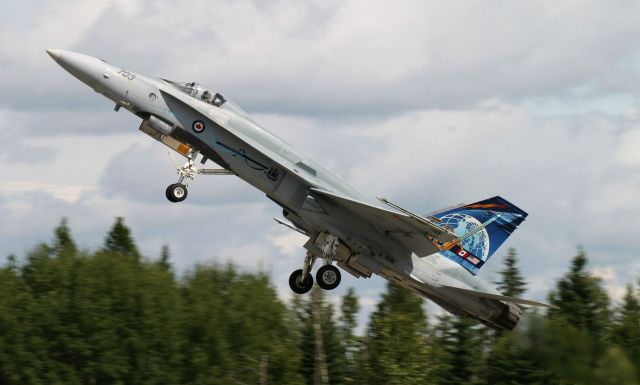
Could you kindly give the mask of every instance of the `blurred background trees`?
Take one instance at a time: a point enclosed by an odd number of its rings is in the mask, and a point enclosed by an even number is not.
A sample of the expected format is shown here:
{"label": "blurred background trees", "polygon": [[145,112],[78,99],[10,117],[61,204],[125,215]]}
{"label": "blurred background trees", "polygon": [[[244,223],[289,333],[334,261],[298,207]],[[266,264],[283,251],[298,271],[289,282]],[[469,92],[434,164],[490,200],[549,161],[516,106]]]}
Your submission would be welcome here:
{"label": "blurred background trees", "polygon": [[[10,255],[0,270],[0,384],[10,384],[412,384],[640,384],[640,294],[637,285],[630,283],[620,304],[611,301],[599,280],[589,273],[586,251],[580,249],[549,294],[549,301],[560,308],[545,314],[529,310],[515,331],[498,334],[469,319],[460,316],[426,314],[423,299],[390,282],[367,322],[358,321],[360,306],[357,293],[351,288],[335,305],[320,289],[286,303],[279,297],[268,274],[243,272],[232,265],[198,265],[178,277],[172,269],[169,246],[164,246],[156,259],[140,255],[131,232],[122,218],[117,218],[100,249],[94,252],[78,249],[65,219],[55,229],[52,242],[35,245],[22,260]],[[504,295],[521,296],[528,286],[519,269],[517,250],[509,249],[496,286]]]}

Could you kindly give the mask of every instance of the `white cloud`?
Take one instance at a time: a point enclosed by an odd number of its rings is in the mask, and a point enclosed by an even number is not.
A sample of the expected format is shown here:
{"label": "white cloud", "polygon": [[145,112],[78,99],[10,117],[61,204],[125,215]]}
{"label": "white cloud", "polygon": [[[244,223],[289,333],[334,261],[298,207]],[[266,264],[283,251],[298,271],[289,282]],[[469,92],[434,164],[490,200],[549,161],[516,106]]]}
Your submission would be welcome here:
{"label": "white cloud", "polygon": [[96,191],[94,187],[83,185],[56,184],[32,182],[9,182],[0,187],[0,193],[5,193],[10,199],[12,196],[21,195],[30,192],[43,191],[50,193],[53,198],[70,203],[77,202],[84,193]]}
{"label": "white cloud", "polygon": [[626,285],[631,282],[625,282],[618,279],[618,273],[612,266],[594,266],[591,270],[593,276],[600,279],[604,288],[615,304],[619,304],[623,298],[626,292]]}
{"label": "white cloud", "polygon": [[271,242],[279,249],[280,253],[286,256],[293,258],[298,257],[299,260],[303,260],[302,259],[306,253],[302,247],[308,239],[307,237],[303,235],[292,230],[286,229],[286,232],[277,236],[271,237]]}
{"label": "white cloud", "polygon": [[604,281],[611,281],[615,279],[617,275],[615,270],[611,267],[605,266],[597,266],[592,268],[592,275],[595,277],[599,278]]}
{"label": "white cloud", "polygon": [[637,176],[640,169],[640,151],[637,150],[640,148],[640,126],[623,134],[620,140],[620,144],[614,153],[617,159],[621,164],[621,166],[627,166],[633,168]]}
{"label": "white cloud", "polygon": [[[252,1],[223,2],[193,1],[186,6],[176,6],[175,2],[120,1],[85,4],[48,2],[37,15],[4,25],[0,37],[0,57],[8,67],[0,77],[6,88],[15,91],[14,98],[4,101],[24,108],[31,104],[34,92],[42,97],[70,102],[77,89],[66,91],[70,78],[60,78],[60,72],[44,53],[45,48],[56,47],[80,50],[145,73],[177,78],[191,78],[214,83],[252,109],[267,112],[294,112],[309,115],[377,116],[427,108],[456,108],[472,106],[489,98],[519,100],[536,97],[549,97],[567,101],[601,97],[605,94],[633,94],[639,82],[635,62],[639,33],[636,27],[640,6],[631,3],[624,7],[595,1],[559,5],[551,2],[520,2],[509,4],[493,1],[482,1],[461,6],[437,1],[398,1],[390,8],[387,2],[356,1],[303,2],[280,0],[266,4]],[[35,84],[56,86],[25,91],[25,79],[35,80]],[[25,35],[26,39],[18,40],[12,36]]]}
{"label": "white cloud", "polygon": [[[90,2],[76,0],[70,0],[63,2],[49,1],[44,3],[38,12],[28,15],[22,15],[4,23],[0,29],[0,43],[3,47],[2,51],[6,56],[18,57],[23,64],[40,66],[42,61],[42,54],[46,48],[55,48],[60,45],[69,46],[76,44],[96,22],[99,17],[104,11],[111,1],[98,0]],[[15,31],[20,30],[21,39],[16,39]]]}

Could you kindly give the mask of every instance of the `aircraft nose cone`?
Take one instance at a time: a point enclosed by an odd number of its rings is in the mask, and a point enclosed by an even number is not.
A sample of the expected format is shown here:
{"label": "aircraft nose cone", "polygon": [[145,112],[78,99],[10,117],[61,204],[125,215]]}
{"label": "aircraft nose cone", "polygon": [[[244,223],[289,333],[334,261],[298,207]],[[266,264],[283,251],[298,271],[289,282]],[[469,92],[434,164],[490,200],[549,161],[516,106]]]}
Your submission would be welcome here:
{"label": "aircraft nose cone", "polygon": [[46,51],[48,54],[54,61],[68,72],[81,81],[91,87],[93,88],[104,69],[106,64],[102,61],[96,58],[86,55],[70,51],[55,49],[47,49]]}
{"label": "aircraft nose cone", "polygon": [[59,59],[61,55],[61,51],[57,49],[47,49],[46,51],[49,56],[55,61],[58,62]]}

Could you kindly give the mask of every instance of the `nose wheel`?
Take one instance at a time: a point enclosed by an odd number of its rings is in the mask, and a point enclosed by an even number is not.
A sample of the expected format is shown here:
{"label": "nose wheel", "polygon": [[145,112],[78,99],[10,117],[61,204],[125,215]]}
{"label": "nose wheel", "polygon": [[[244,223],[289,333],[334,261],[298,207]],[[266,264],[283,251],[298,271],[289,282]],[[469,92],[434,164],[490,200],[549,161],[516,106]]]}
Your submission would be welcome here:
{"label": "nose wheel", "polygon": [[179,183],[175,183],[168,186],[166,190],[166,196],[168,200],[175,203],[180,202],[185,200],[188,194],[187,186],[183,184]]}

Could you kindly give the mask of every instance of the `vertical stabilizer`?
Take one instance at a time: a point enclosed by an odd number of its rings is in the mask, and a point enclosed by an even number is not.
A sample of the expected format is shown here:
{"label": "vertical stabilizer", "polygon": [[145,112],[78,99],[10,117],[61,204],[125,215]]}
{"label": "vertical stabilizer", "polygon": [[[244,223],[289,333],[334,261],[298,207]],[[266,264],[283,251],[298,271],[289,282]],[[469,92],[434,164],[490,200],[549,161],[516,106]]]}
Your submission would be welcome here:
{"label": "vertical stabilizer", "polygon": [[458,263],[474,275],[480,269],[525,218],[528,214],[503,198],[497,196],[482,201],[445,210],[431,215],[438,220],[439,225],[447,228],[455,233],[462,240],[457,244],[446,250],[441,250],[440,254]]}

